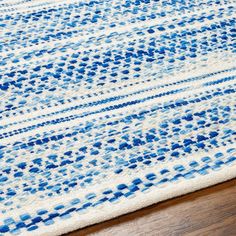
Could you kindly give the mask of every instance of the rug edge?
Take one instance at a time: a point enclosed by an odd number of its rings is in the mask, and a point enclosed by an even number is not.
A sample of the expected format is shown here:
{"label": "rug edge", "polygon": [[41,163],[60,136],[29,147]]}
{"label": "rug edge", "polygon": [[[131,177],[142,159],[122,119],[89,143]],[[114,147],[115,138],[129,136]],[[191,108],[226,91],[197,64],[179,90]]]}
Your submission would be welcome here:
{"label": "rug edge", "polygon": [[[143,208],[166,200],[184,195],[193,192],[233,179],[236,178],[236,174],[235,165],[226,168],[222,170],[215,171],[210,173],[209,176],[203,175],[196,178],[181,182],[175,184],[175,188],[171,185],[167,186],[169,187],[152,189],[147,193],[143,193],[131,199],[126,199],[126,201],[121,202],[114,204],[108,204],[104,206],[100,209],[96,209],[96,212],[89,212],[82,215],[76,216],[62,222],[58,222],[50,226],[41,226],[40,230],[33,235],[48,236],[55,236],[60,235],[74,231],[88,226],[106,221],[120,216],[129,213],[139,210]],[[24,235],[27,236],[31,235],[33,234],[27,233]],[[112,206],[112,211],[109,210]]]}

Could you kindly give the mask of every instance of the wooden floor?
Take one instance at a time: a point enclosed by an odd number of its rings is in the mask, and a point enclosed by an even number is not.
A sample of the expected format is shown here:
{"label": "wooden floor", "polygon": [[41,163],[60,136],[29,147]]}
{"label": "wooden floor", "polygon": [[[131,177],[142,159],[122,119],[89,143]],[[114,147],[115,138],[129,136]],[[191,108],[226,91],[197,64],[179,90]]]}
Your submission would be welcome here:
{"label": "wooden floor", "polygon": [[236,179],[230,181],[180,197],[166,201],[120,217],[76,231],[65,236],[84,236],[88,235],[105,236],[127,236],[156,236],[160,235],[167,236],[184,236],[236,236]]}

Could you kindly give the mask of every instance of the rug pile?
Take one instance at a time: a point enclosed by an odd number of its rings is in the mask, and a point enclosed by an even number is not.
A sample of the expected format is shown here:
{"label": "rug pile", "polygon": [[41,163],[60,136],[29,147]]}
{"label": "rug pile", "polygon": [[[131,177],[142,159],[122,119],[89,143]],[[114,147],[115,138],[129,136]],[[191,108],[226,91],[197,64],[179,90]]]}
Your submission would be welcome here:
{"label": "rug pile", "polygon": [[228,0],[58,0],[0,0],[0,235],[38,235],[49,236],[58,235],[130,212],[160,201],[203,188],[236,177],[235,113],[236,45],[235,9],[236,1]]}

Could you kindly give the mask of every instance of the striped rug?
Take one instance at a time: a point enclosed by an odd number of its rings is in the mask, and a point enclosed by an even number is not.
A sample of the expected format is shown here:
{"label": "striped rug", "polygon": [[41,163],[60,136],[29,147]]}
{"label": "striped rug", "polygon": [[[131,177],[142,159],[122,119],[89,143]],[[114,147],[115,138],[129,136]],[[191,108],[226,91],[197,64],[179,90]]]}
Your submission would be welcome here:
{"label": "striped rug", "polygon": [[0,0],[0,235],[45,236],[59,235],[133,211],[157,202],[203,188],[236,177],[236,111],[235,81],[236,77],[236,0],[33,0]]}

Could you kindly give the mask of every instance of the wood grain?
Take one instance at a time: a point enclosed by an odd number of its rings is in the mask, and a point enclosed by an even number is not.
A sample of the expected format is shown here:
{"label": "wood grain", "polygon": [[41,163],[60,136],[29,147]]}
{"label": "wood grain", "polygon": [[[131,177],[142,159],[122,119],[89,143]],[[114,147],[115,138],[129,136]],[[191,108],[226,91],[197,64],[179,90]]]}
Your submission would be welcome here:
{"label": "wood grain", "polygon": [[180,197],[156,204],[151,206],[129,214],[98,224],[67,234],[66,236],[84,236],[88,235],[105,236],[127,236],[144,236],[148,235],[153,236],[211,236],[236,236],[236,179],[202,190]]}

